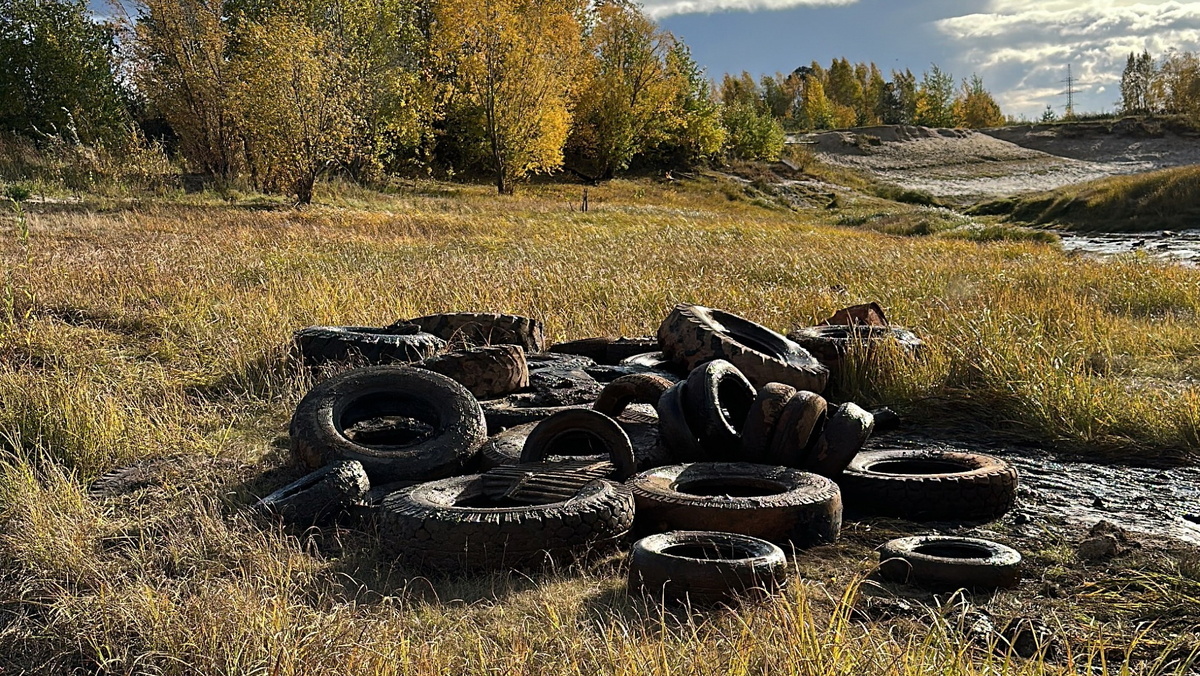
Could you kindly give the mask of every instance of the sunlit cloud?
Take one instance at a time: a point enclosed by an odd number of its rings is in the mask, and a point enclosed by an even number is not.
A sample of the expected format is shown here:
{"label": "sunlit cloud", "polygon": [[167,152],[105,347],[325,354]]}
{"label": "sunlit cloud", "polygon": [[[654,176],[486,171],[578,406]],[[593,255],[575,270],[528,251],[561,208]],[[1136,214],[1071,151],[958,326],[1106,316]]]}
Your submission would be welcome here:
{"label": "sunlit cloud", "polygon": [[841,6],[855,4],[859,0],[649,0],[643,4],[646,11],[652,17],[661,18],[673,15],[735,11],[777,10],[805,6]]}

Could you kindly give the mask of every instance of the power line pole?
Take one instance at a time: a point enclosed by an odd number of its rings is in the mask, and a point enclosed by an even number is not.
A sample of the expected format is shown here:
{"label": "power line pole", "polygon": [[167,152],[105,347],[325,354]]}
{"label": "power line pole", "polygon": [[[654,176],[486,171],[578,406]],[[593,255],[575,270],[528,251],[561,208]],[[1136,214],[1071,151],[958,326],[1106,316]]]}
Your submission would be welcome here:
{"label": "power line pole", "polygon": [[1074,116],[1073,96],[1077,90],[1073,87],[1077,83],[1077,79],[1073,78],[1071,72],[1071,64],[1068,62],[1068,75],[1065,80],[1059,81],[1066,84],[1066,90],[1059,93],[1067,95],[1067,102],[1064,114],[1064,118],[1070,118]]}

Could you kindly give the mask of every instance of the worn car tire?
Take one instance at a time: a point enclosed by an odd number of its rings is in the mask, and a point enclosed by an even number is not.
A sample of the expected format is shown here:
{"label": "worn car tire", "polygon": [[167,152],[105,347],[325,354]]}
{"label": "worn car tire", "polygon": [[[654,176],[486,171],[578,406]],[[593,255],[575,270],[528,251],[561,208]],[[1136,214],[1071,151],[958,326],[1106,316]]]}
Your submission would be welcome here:
{"label": "worn car tire", "polygon": [[417,325],[423,331],[437,336],[459,347],[506,344],[518,345],[527,352],[541,352],[545,347],[544,329],[540,321],[525,316],[491,313],[473,313],[462,312],[428,315],[401,322]]}
{"label": "worn car tire", "polygon": [[597,411],[611,417],[619,415],[632,403],[656,404],[666,390],[672,386],[672,382],[661,376],[650,374],[633,374],[620,377],[605,386],[592,408]]}
{"label": "worn car tire", "polygon": [[574,409],[560,412],[538,423],[528,436],[523,447],[520,462],[529,463],[547,460],[555,456],[570,457],[603,456],[611,460],[615,468],[614,476],[617,480],[624,481],[635,473],[636,465],[631,442],[627,434],[615,420],[601,413],[586,409]]}
{"label": "worn car tire", "polygon": [[879,548],[880,558],[879,574],[886,579],[940,590],[967,589],[983,589],[1016,586],[1020,580],[1022,556],[1018,551],[998,543],[978,538],[947,536],[915,536],[895,539],[887,542]]}
{"label": "worn car tire", "polygon": [[696,436],[691,429],[685,411],[685,396],[687,381],[681,381],[666,390],[660,398],[656,408],[659,416],[660,436],[661,442],[667,450],[670,459],[675,462],[693,462],[703,459],[703,451]]}
{"label": "worn car tire", "polygon": [[856,348],[863,349],[869,358],[881,343],[893,341],[904,351],[914,354],[920,354],[925,348],[923,341],[911,331],[900,327],[856,324],[852,325],[825,325],[795,328],[787,334],[788,338],[805,348],[822,363],[834,369],[840,366],[847,353]]}
{"label": "worn car tire", "polygon": [[555,343],[546,350],[551,353],[580,356],[589,359],[598,364],[606,363],[608,346],[617,339],[610,337],[592,337]]}
{"label": "worn car tire", "polygon": [[[358,460],[374,482],[441,478],[461,471],[486,439],[486,423],[478,402],[464,387],[446,376],[426,370],[399,366],[375,366],[348,371],[319,383],[299,402],[289,429],[293,454],[308,467],[318,468],[339,459]],[[367,445],[350,439],[345,431],[357,422],[381,416],[402,416],[417,419],[433,428],[428,435],[390,445]]]}
{"label": "worn car tire", "polygon": [[792,397],[782,411],[776,423],[766,457],[768,463],[798,468],[804,467],[806,460],[821,432],[827,418],[827,401],[815,392],[800,390]]}
{"label": "worn car tire", "polygon": [[873,415],[852,402],[848,402],[839,406],[836,412],[828,418],[802,468],[830,478],[836,479],[858,453],[871,435],[875,424]]}
{"label": "worn car tire", "polygon": [[480,466],[482,471],[486,471],[498,466],[518,464],[528,435],[537,426],[538,420],[513,426],[489,437],[480,450]]}
{"label": "worn car tire", "polygon": [[612,365],[621,364],[625,359],[649,352],[659,350],[657,336],[642,336],[640,337],[622,337],[618,338],[607,345],[605,355],[605,363]]}
{"label": "worn car tire", "polygon": [[378,511],[380,537],[385,551],[409,564],[446,572],[465,570],[520,568],[541,565],[549,559],[565,561],[614,547],[626,537],[633,521],[634,505],[631,493],[622,485],[603,480],[590,483],[570,499],[549,504],[506,506],[473,506],[490,502],[483,494],[481,475],[469,475],[421,484],[387,495]]}
{"label": "worn car tire", "polygon": [[838,478],[847,506],[853,510],[877,515],[919,520],[979,521],[995,519],[1015,504],[1018,475],[1014,467],[1001,459],[981,454],[931,450],[877,450],[858,453]]}
{"label": "worn car tire", "polygon": [[655,468],[635,475],[628,483],[637,501],[637,528],[640,533],[706,529],[746,534],[774,542],[789,542],[799,547],[832,542],[838,537],[842,520],[841,495],[836,484],[824,477],[792,468],[744,463],[695,463]]}
{"label": "worn car tire", "polygon": [[467,348],[450,352],[417,362],[414,366],[427,369],[448,376],[461,384],[477,398],[486,399],[504,396],[529,386],[529,374],[523,348],[517,345],[501,345]]}
{"label": "worn car tire", "polygon": [[[614,419],[628,435],[638,469],[649,469],[669,462],[669,455],[660,442],[658,417],[653,412],[647,413],[642,410],[643,405],[632,405]],[[539,422],[533,421],[528,423],[517,425],[493,435],[482,446],[480,452],[482,470],[486,471],[500,465],[511,465],[519,463],[526,439]]]}
{"label": "worn car tire", "polygon": [[639,592],[657,600],[679,600],[701,605],[734,601],[743,598],[769,595],[783,586],[788,578],[789,568],[784,552],[776,545],[761,539],[734,533],[707,531],[674,531],[647,536],[634,543],[629,560],[628,588],[631,593]]}
{"label": "worn car tire", "polygon": [[800,389],[821,392],[827,384],[829,371],[800,346],[768,328],[727,312],[696,305],[681,304],[676,306],[660,326],[658,336],[663,353],[671,360],[682,364],[690,371],[700,364],[713,359],[725,359],[738,368],[754,386],[760,387],[770,382],[780,382]]}
{"label": "worn car tire", "polygon": [[766,463],[772,437],[778,420],[785,406],[798,393],[794,387],[780,383],[769,383],[759,389],[748,413],[742,434],[742,454],[745,462]]}
{"label": "worn car tire", "polygon": [[285,522],[298,527],[306,527],[318,524],[337,513],[363,501],[370,489],[368,477],[361,463],[353,460],[340,460],[315,471],[263,497],[255,503],[255,509],[265,514],[277,516]]}
{"label": "worn car tire", "polygon": [[704,460],[716,462],[723,461],[731,462],[741,459],[742,429],[757,392],[741,372],[728,361],[717,359],[698,366],[688,377],[684,405],[690,427],[699,440]]}
{"label": "worn car tire", "polygon": [[432,357],[445,348],[445,341],[430,333],[417,332],[411,327],[312,326],[294,332],[293,337],[305,366],[314,368],[330,362],[359,361],[368,364],[408,363]]}

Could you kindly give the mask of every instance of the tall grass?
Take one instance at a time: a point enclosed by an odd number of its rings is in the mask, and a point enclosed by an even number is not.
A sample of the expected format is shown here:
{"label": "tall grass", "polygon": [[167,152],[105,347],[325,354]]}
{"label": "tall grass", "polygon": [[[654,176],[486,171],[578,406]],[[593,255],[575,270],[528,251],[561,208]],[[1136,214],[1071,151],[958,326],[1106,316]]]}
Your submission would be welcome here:
{"label": "tall grass", "polygon": [[[513,312],[541,318],[552,339],[652,333],[675,302],[690,301],[721,307],[781,329],[816,322],[841,306],[873,299],[928,340],[928,356],[854,362],[844,375],[843,392],[866,405],[891,404],[917,426],[957,425],[1054,443],[1065,451],[1138,460],[1181,460],[1197,446],[1200,272],[1134,260],[1101,263],[1066,257],[1053,244],[894,236],[821,224],[823,213],[794,214],[731,201],[704,182],[616,182],[591,190],[592,212],[572,212],[578,187],[535,184],[517,198],[497,200],[483,187],[417,183],[393,195],[343,189],[321,206],[302,211],[193,196],[187,203],[153,201],[95,212],[86,205],[30,205],[28,242],[4,238],[0,254],[7,269],[29,260],[11,318],[0,327],[0,665],[21,672],[282,674],[467,673],[628,673],[961,674],[1077,672],[1130,651],[1117,633],[1071,631],[1071,654],[1059,663],[1001,657],[968,641],[938,612],[873,625],[849,610],[875,536],[851,535],[848,554],[830,548],[797,559],[803,578],[783,598],[734,613],[667,612],[626,596],[617,562],[539,576],[501,575],[452,580],[424,578],[381,559],[373,534],[340,529],[303,534],[281,532],[239,515],[249,495],[282,483],[288,417],[306,384],[289,353],[290,332],[310,324],[386,324],[398,318],[452,309]],[[114,466],[152,457],[172,459],[157,488],[99,504],[83,497],[81,484]],[[1178,646],[1158,635],[1163,662],[1150,673],[1185,673]]]}

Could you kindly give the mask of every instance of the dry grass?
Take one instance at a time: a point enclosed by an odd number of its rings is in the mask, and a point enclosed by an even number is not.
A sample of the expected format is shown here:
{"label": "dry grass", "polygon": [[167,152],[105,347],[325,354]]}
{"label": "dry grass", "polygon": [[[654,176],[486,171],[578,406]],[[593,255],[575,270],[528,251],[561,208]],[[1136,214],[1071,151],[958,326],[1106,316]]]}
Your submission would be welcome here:
{"label": "dry grass", "polygon": [[[929,340],[930,354],[919,362],[895,354],[884,372],[851,369],[840,386],[857,402],[894,405],[917,424],[970,426],[1057,444],[1067,451],[1152,460],[1181,460],[1197,445],[1200,272],[1137,261],[1099,263],[1065,256],[1050,244],[891,236],[818,224],[829,216],[762,209],[730,198],[702,182],[617,182],[591,190],[591,213],[572,212],[579,187],[537,184],[515,199],[496,200],[485,187],[417,183],[390,195],[343,188],[321,206],[300,212],[255,200],[223,205],[201,195],[184,201],[31,205],[28,240],[9,235],[0,245],[11,311],[0,326],[0,669],[41,673],[373,674],[378,673],[627,673],[962,674],[1078,672],[1110,659],[1120,666],[1133,640],[1092,610],[1074,610],[1070,655],[1055,663],[996,657],[962,637],[949,610],[876,624],[854,620],[842,595],[852,596],[877,534],[852,532],[848,547],[801,555],[796,564],[807,578],[779,600],[735,613],[664,612],[626,597],[617,561],[547,575],[425,580],[380,559],[370,535],[344,529],[300,536],[275,531],[237,515],[250,494],[283,483],[287,417],[307,384],[288,355],[290,331],[309,324],[383,324],[402,317],[447,310],[491,310],[539,316],[554,338],[651,333],[674,302],[691,301],[722,307],[779,328],[815,322],[843,305],[875,299]],[[81,484],[107,469],[146,457],[178,457],[162,487],[98,504],[83,497]],[[1187,673],[1186,648],[1159,636],[1162,660],[1137,662],[1148,673]],[[1174,585],[1172,594],[1194,595],[1194,586]]]}

